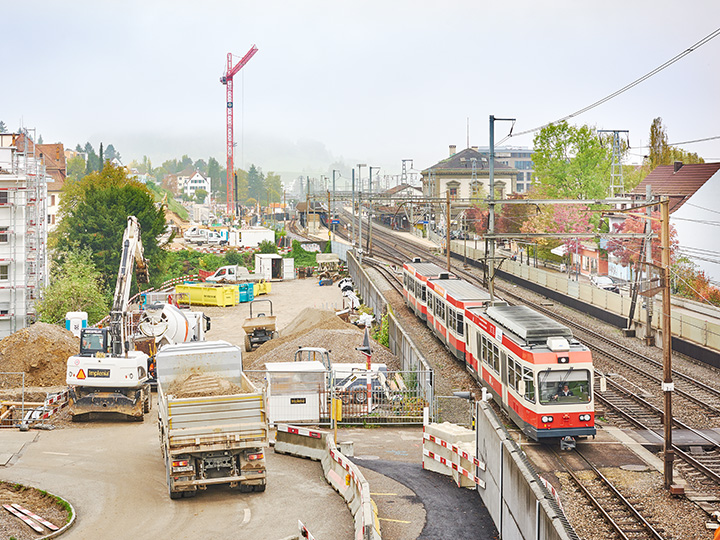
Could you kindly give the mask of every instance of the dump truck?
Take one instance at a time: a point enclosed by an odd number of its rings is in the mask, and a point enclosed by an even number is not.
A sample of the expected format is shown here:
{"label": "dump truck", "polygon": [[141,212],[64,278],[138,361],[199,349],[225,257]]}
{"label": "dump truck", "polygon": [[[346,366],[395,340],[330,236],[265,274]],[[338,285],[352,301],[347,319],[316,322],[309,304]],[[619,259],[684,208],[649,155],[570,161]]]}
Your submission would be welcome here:
{"label": "dump truck", "polygon": [[266,394],[249,380],[242,370],[242,350],[226,341],[208,341],[166,345],[156,354],[158,386],[158,427],[166,469],[166,479],[170,498],[190,497],[212,485],[227,484],[241,492],[264,491],[266,487],[266,471],[265,450],[268,445],[268,428]]}

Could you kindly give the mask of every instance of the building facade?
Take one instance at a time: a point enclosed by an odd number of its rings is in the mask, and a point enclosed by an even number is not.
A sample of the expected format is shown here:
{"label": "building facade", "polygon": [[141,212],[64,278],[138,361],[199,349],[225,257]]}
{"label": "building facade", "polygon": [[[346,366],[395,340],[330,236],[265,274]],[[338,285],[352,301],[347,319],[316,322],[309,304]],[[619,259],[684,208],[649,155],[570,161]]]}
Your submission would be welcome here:
{"label": "building facade", "polygon": [[[534,171],[534,165],[532,160],[533,150],[525,147],[495,147],[495,153],[496,161],[517,170],[511,191],[513,193],[525,193],[531,188]],[[479,151],[489,155],[490,150],[489,147],[478,147]]]}
{"label": "building facade", "polygon": [[50,177],[46,174],[45,160],[39,148],[27,139],[27,135],[9,134],[0,134],[0,339],[31,324],[37,319],[35,305],[39,299],[43,288],[48,284],[47,223],[48,208],[47,187]]}

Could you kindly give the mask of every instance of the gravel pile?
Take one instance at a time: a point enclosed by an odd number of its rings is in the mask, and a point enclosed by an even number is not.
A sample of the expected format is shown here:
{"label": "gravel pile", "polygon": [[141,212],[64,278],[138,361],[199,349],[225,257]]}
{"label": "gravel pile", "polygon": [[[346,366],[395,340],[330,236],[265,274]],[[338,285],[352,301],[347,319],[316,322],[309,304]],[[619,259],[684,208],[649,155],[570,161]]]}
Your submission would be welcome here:
{"label": "gravel pile", "polygon": [[[0,341],[0,372],[19,372],[25,374],[25,386],[52,386],[65,385],[67,361],[70,356],[78,354],[79,348],[79,339],[67,330],[59,326],[45,323],[38,322],[28,327],[17,331]],[[22,386],[22,380],[19,376],[1,375],[0,380],[0,387],[5,388]]]}
{"label": "gravel pile", "polygon": [[222,378],[199,372],[192,372],[179,377],[170,384],[167,390],[167,394],[179,398],[189,398],[209,396],[220,396],[246,393],[241,386]]}
{"label": "gravel pile", "polygon": [[[280,332],[280,336],[263,344],[251,353],[245,353],[243,361],[246,370],[263,370],[265,362],[292,362],[298,347],[321,347],[329,350],[331,360],[336,363],[365,363],[366,357],[355,349],[363,344],[364,329],[343,321],[336,316],[334,312],[312,308],[306,308]],[[385,363],[391,371],[399,369],[399,363],[387,348],[371,339],[372,363]]]}

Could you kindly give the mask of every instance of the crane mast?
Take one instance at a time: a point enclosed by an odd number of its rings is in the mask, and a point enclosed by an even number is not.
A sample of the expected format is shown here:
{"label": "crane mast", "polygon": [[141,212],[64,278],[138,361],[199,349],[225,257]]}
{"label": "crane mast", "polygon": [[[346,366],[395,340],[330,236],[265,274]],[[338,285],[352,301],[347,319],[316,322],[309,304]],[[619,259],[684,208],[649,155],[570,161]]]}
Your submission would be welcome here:
{"label": "crane mast", "polygon": [[233,77],[252,57],[257,52],[257,48],[254,44],[243,58],[234,66],[232,64],[232,53],[228,53],[227,58],[227,71],[220,80],[222,84],[226,85],[226,127],[227,149],[227,213],[233,215],[235,211],[234,188],[234,149],[233,116]]}

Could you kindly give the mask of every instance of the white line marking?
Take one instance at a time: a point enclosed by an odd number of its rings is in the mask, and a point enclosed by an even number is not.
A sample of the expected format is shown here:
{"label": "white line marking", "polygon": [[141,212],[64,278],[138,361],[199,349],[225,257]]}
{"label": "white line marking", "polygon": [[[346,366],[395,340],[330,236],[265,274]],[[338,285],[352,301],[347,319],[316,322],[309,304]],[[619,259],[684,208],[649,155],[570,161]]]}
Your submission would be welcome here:
{"label": "white line marking", "polygon": [[242,525],[243,525],[250,522],[251,517],[251,511],[248,509],[244,509],[244,518],[241,524]]}

